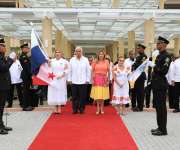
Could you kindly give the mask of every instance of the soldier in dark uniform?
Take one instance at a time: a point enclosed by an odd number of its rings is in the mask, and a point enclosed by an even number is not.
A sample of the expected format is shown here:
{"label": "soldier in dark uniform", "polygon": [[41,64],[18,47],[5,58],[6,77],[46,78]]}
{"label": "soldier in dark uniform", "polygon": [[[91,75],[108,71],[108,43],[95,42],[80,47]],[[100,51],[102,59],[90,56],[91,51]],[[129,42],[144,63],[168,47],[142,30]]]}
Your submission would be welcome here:
{"label": "soldier in dark uniform", "polygon": [[[144,83],[146,79],[146,75],[144,71],[138,78],[135,82],[134,89],[132,91],[132,110],[135,111],[143,111],[144,101]],[[138,56],[136,58],[135,62],[132,66],[132,71],[136,70],[147,58],[147,57],[144,52],[144,51],[146,47],[144,45],[140,44],[138,44],[137,48]],[[137,101],[137,106],[136,104]]]}
{"label": "soldier in dark uniform", "polygon": [[21,77],[23,81],[23,111],[32,111],[33,109],[31,99],[31,94],[30,89],[32,81],[31,76],[32,76],[31,73],[31,64],[30,59],[27,54],[29,53],[29,51],[28,44],[24,44],[20,47],[22,51],[22,52],[20,56],[19,60],[21,64],[23,69],[21,73]]}
{"label": "soldier in dark uniform", "polygon": [[6,49],[4,43],[5,45],[4,39],[0,39],[0,134],[7,134],[9,133],[7,132],[12,130],[12,128],[8,127],[5,126],[3,122],[3,114],[5,105],[5,101],[7,100],[8,91],[10,90],[11,84],[11,80],[9,70],[10,67],[13,63],[13,59],[9,58],[9,56],[6,60],[5,55]]}
{"label": "soldier in dark uniform", "polygon": [[167,72],[168,72],[171,61],[171,57],[170,56],[167,52],[166,49],[167,44],[168,46],[169,41],[162,37],[159,37],[158,40],[157,45],[157,49],[158,49],[160,53],[157,57],[155,61],[155,67],[153,68],[152,81],[153,98],[155,102],[156,110],[157,122],[158,128],[156,129],[152,129],[151,131],[152,135],[162,136],[163,135],[167,135],[167,127],[166,129],[167,121],[167,116],[166,97],[168,87],[168,83],[166,77]]}

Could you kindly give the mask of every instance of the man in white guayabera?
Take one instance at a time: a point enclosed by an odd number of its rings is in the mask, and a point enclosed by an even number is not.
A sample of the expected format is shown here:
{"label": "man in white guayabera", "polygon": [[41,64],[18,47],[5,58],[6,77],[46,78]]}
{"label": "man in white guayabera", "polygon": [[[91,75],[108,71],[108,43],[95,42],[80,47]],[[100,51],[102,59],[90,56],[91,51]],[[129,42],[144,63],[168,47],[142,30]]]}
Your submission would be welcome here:
{"label": "man in white guayabera", "polygon": [[81,47],[77,47],[75,50],[76,55],[75,56],[71,58],[70,63],[70,70],[68,80],[71,84],[72,82],[72,104],[73,114],[77,114],[78,112],[78,111],[82,114],[84,113],[85,107],[85,103],[87,95],[87,84],[89,83],[90,77],[89,79],[90,73],[90,68],[89,63],[87,58],[83,56],[83,50]]}

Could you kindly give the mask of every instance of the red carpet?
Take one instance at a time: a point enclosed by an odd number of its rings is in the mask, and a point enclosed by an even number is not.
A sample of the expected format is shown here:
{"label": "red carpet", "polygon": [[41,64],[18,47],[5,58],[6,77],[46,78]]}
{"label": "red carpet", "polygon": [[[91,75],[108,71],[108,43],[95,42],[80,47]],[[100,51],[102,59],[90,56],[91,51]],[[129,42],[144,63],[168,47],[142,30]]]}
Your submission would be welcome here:
{"label": "red carpet", "polygon": [[90,106],[86,107],[86,111],[85,114],[74,114],[76,115],[71,114],[71,107],[69,104],[63,108],[63,114],[59,115],[52,115],[48,120],[28,150],[136,150],[138,149],[130,134],[120,118],[112,107],[105,107],[105,115],[95,115],[96,107],[94,106]]}

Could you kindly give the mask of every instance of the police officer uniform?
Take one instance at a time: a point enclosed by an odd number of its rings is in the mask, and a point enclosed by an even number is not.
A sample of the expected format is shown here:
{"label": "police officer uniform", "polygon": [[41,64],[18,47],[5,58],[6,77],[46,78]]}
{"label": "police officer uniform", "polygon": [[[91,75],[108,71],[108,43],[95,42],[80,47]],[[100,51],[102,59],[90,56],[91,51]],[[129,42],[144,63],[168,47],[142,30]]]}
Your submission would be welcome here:
{"label": "police officer uniform", "polygon": [[[32,105],[31,94],[30,89],[32,81],[31,76],[31,63],[30,59],[27,54],[26,52],[22,52],[20,56],[19,60],[23,69],[21,73],[21,77],[23,81],[23,108],[24,111],[31,111],[33,110]],[[22,44],[20,48],[22,49],[27,47],[28,49],[28,44]]]}
{"label": "police officer uniform", "polygon": [[[143,111],[144,101],[144,83],[146,79],[146,75],[145,72],[142,72],[142,73],[138,78],[135,83],[134,88],[132,90],[132,110],[135,111]],[[132,71],[136,70],[147,58],[147,57],[144,52],[138,52],[138,56],[136,58],[135,62],[132,66]],[[140,44],[138,44],[138,48],[139,47],[145,50],[146,47],[144,45]],[[137,106],[136,104],[137,102]]]}
{"label": "police officer uniform", "polygon": [[[10,76],[9,69],[13,62],[14,61],[10,58],[7,58],[6,60],[5,55],[4,53],[6,52],[1,52],[0,50],[0,134],[8,134],[8,130],[9,131],[13,129],[9,127],[5,127],[3,121],[3,114],[6,100],[7,100],[8,91],[10,90],[11,84],[11,80]],[[5,47],[5,46],[4,43],[5,45],[4,39],[0,39],[0,48]]]}
{"label": "police officer uniform", "polygon": [[[155,61],[155,67],[153,68],[152,81],[153,98],[155,102],[156,112],[157,118],[157,122],[158,128],[156,129],[152,129],[151,131],[153,135],[157,135],[159,136],[163,135],[167,135],[167,127],[166,129],[167,121],[167,116],[166,97],[166,93],[168,88],[168,84],[166,76],[167,72],[168,72],[171,61],[171,58],[167,51],[165,49],[163,50],[159,50],[160,52]],[[159,37],[158,39],[158,43],[163,43],[167,45],[169,42],[169,41],[162,37]]]}

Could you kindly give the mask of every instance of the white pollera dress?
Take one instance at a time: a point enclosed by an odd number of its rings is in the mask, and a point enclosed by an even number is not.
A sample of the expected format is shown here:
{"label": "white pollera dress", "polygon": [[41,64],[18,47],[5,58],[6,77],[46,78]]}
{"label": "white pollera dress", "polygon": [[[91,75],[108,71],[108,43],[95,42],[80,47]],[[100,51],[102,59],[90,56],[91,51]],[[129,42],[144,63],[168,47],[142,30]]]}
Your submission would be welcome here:
{"label": "white pollera dress", "polygon": [[122,87],[120,87],[114,80],[113,89],[113,95],[111,103],[114,105],[123,104],[128,104],[130,102],[129,95],[129,89],[128,76],[128,72],[126,68],[123,70],[118,69],[118,66],[117,68],[114,72],[116,76],[117,81],[122,84]]}
{"label": "white pollera dress", "polygon": [[[54,77],[52,84],[48,86],[48,104],[51,105],[65,105],[67,101],[67,82],[66,84],[67,78],[68,68],[65,68],[65,66],[68,66],[67,61],[64,59],[62,58],[58,60],[56,59],[52,59],[51,61],[51,65],[52,71],[53,73],[56,77]],[[65,76],[63,78],[59,79],[57,77],[63,75],[61,74],[65,73]]]}

